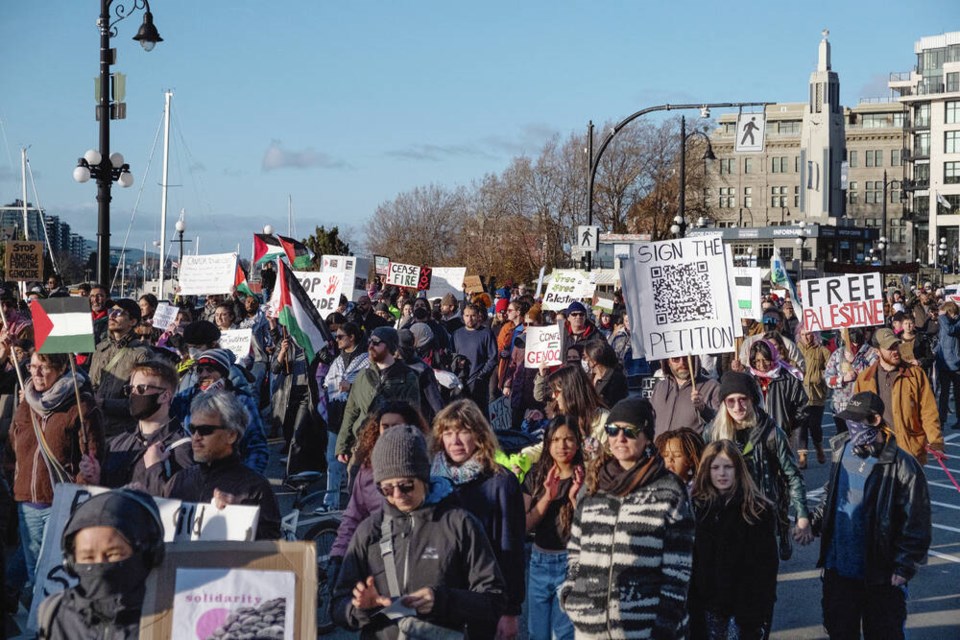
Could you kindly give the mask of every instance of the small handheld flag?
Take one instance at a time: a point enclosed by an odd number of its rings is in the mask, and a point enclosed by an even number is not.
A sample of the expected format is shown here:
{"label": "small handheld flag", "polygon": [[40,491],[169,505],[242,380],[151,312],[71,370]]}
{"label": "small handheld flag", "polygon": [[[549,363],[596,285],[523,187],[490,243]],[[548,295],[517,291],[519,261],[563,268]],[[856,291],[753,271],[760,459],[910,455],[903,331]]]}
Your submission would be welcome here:
{"label": "small handheld flag", "polygon": [[94,351],[95,345],[92,319],[88,301],[84,298],[51,298],[43,300],[32,300],[29,305],[34,325],[35,343],[37,352],[42,354],[57,353],[89,353]]}

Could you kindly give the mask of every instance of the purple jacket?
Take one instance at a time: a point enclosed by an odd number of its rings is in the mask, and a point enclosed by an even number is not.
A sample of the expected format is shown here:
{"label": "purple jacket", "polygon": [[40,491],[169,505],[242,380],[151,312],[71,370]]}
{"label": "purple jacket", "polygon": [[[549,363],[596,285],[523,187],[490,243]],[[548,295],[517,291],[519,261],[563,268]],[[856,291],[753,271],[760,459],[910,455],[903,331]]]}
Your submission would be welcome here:
{"label": "purple jacket", "polygon": [[330,556],[344,557],[346,553],[351,540],[360,523],[369,516],[381,510],[383,506],[384,500],[374,480],[372,468],[368,466],[362,466],[358,472],[352,487],[351,496],[337,533],[337,537],[330,551]]}

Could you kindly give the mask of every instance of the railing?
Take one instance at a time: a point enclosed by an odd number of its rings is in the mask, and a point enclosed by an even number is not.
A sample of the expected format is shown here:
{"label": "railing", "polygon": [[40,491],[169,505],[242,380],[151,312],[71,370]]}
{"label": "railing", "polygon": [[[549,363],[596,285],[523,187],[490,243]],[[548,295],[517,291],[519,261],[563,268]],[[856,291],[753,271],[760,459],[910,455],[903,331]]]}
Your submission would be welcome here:
{"label": "railing", "polygon": [[909,81],[912,77],[912,71],[908,71],[904,72],[891,72],[889,76],[889,81],[892,82]]}

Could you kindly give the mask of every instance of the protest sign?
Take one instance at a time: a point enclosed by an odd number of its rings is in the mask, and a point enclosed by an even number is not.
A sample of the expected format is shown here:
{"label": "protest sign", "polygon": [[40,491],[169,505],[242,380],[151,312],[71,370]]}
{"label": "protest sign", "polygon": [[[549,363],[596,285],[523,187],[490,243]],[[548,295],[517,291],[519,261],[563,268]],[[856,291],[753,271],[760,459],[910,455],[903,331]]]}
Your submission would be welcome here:
{"label": "protest sign", "polygon": [[[211,504],[195,504],[173,499],[155,497],[164,529],[164,542],[200,540],[217,541],[254,539],[260,510],[258,506],[229,505],[221,511]],[[33,599],[28,620],[28,628],[36,631],[36,611],[39,604],[46,597],[76,583],[75,579],[67,573],[62,564],[61,537],[71,514],[77,507],[91,497],[110,490],[103,487],[62,483],[55,486],[53,503],[45,530],[37,568]]]}
{"label": "protest sign", "polygon": [[375,269],[375,273],[378,275],[385,276],[389,273],[389,269],[388,271],[390,261],[389,257],[375,255],[374,257]]}
{"label": "protest sign", "polygon": [[[367,272],[363,272],[362,284],[357,287],[357,259],[352,256],[323,255],[321,258],[321,272],[340,272],[344,274],[343,279],[342,294],[346,296],[349,300],[354,300],[355,289],[364,290],[366,285]],[[320,314],[325,318],[325,314]]]}
{"label": "protest sign", "polygon": [[411,288],[417,288],[420,276],[420,266],[391,262],[388,267],[388,273],[385,282],[385,286],[395,286]]}
{"label": "protest sign", "polygon": [[235,253],[225,253],[193,256],[187,255],[183,256],[179,277],[179,295],[204,295],[231,294],[235,284],[237,257]]}
{"label": "protest sign", "polygon": [[[671,357],[728,352],[734,350],[735,326],[739,321],[733,312],[725,251],[720,235],[706,235],[689,238],[636,244],[631,258],[626,260],[621,275],[629,316],[635,330],[632,344],[640,344],[642,354],[649,360],[659,360]],[[634,357],[640,357],[635,346]]]}
{"label": "protest sign", "polygon": [[248,356],[250,352],[252,336],[252,329],[248,328],[244,329],[239,329],[221,330],[220,347],[228,351],[232,352],[237,360]]}
{"label": "protest sign", "polygon": [[809,331],[823,331],[838,328],[846,328],[879,325],[884,323],[882,276],[878,273],[865,273],[863,274],[840,274],[828,277],[801,281],[802,309],[802,319],[804,328]]}
{"label": "protest sign", "polygon": [[316,638],[317,580],[317,557],[314,542],[259,541],[255,542],[197,542],[168,544],[163,562],[147,578],[139,635],[140,640],[180,640],[184,638],[231,638],[242,637],[296,640]]}
{"label": "protest sign", "polygon": [[465,267],[433,267],[430,287],[427,293],[429,298],[441,298],[449,293],[459,300],[463,298],[464,289]]}
{"label": "protest sign", "polygon": [[44,243],[35,241],[10,241],[5,243],[4,268],[7,281],[43,281],[43,257]]}
{"label": "protest sign", "polygon": [[341,271],[332,271],[310,272],[294,271],[294,276],[299,280],[305,291],[323,319],[338,308],[341,295],[348,275]]}
{"label": "protest sign", "polygon": [[595,311],[610,313],[612,313],[614,306],[614,301],[612,298],[608,298],[601,296],[595,296],[592,306]]}
{"label": "protest sign", "polygon": [[427,266],[421,266],[417,287],[417,291],[425,291],[429,289],[431,285],[432,275],[432,268]]}
{"label": "protest sign", "polygon": [[538,327],[528,326],[524,334],[525,339],[524,362],[524,367],[538,369],[543,365],[550,366],[562,364],[563,360],[561,328],[557,325]]}
{"label": "protest sign", "polygon": [[731,271],[732,276],[731,289],[733,293],[736,316],[741,319],[746,318],[760,320],[762,316],[761,301],[762,269],[755,267],[734,267]]}
{"label": "protest sign", "polygon": [[555,270],[551,275],[551,279],[546,289],[543,300],[542,309],[560,311],[565,309],[574,301],[593,296],[595,288],[595,274],[582,272],[577,270]]}
{"label": "protest sign", "polygon": [[176,322],[176,317],[180,310],[179,308],[166,302],[160,302],[155,310],[152,323],[154,327],[164,331],[172,324]]}
{"label": "protest sign", "polygon": [[488,415],[491,426],[495,432],[509,431],[512,426],[512,412],[510,402],[510,398],[506,396],[501,396],[490,403],[488,409]]}
{"label": "protest sign", "polygon": [[465,276],[463,282],[465,293],[471,294],[476,293],[482,293],[484,289],[482,281],[479,276]]}

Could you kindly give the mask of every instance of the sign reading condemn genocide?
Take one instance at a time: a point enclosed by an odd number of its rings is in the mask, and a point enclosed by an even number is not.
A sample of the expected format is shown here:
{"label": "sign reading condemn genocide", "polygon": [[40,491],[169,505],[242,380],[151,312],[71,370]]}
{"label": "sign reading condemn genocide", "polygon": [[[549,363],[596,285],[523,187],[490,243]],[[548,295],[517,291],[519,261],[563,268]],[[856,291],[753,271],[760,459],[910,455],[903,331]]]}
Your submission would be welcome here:
{"label": "sign reading condemn genocide", "polygon": [[643,355],[650,361],[672,357],[729,352],[734,349],[735,325],[740,322],[733,312],[724,248],[720,234],[690,238],[637,244],[621,272],[631,323],[639,319],[633,336],[641,335]]}
{"label": "sign reading condemn genocide", "polygon": [[818,279],[800,281],[801,294],[803,302],[803,327],[809,331],[823,331],[838,328],[845,328],[880,325],[884,322],[883,301],[883,281],[879,273],[837,275]]}
{"label": "sign reading condemn genocide", "polygon": [[537,369],[543,366],[552,366],[562,364],[562,350],[561,329],[556,325],[541,327],[527,326],[525,333],[524,367]]}
{"label": "sign reading condemn genocide", "polygon": [[4,267],[7,280],[16,281],[38,281],[43,279],[43,255],[44,243],[31,241],[10,241],[5,243],[5,254]]}

